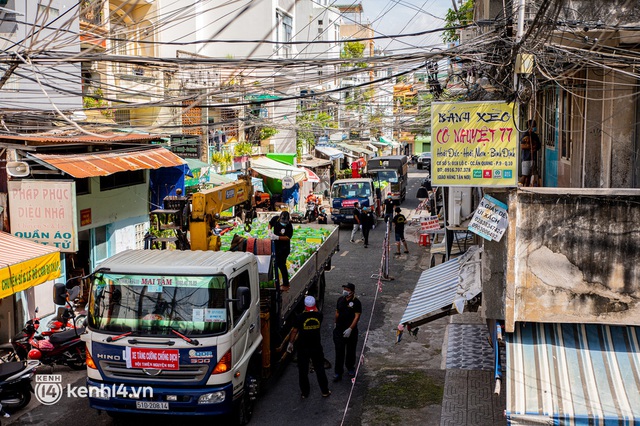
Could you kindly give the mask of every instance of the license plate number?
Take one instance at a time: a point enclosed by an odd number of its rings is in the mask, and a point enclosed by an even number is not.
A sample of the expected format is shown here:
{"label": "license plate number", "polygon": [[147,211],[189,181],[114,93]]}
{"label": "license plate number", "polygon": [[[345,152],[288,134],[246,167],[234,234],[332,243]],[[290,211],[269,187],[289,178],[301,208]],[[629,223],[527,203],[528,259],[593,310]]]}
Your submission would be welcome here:
{"label": "license plate number", "polygon": [[353,215],[346,215],[346,219],[353,219]]}
{"label": "license plate number", "polygon": [[169,408],[169,403],[167,402],[145,401],[136,401],[136,407],[137,409],[148,410],[168,410]]}

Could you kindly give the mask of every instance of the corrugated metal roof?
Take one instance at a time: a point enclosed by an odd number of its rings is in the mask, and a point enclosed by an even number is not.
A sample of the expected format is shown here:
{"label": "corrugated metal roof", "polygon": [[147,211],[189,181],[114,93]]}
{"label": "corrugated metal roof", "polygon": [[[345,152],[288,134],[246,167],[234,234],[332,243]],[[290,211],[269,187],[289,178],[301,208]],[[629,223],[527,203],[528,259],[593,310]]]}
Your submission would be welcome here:
{"label": "corrugated metal roof", "polygon": [[456,297],[460,275],[460,271],[459,258],[454,258],[446,262],[424,271],[420,277],[405,311],[401,321],[402,324],[415,321],[427,315],[446,307],[451,307]]}
{"label": "corrugated metal roof", "polygon": [[24,142],[34,146],[52,144],[50,145],[63,144],[72,144],[101,143],[105,144],[129,142],[147,142],[155,140],[160,140],[164,135],[157,134],[153,135],[147,134],[117,133],[105,133],[98,136],[83,134],[56,136],[43,134],[30,136],[16,135],[0,135],[0,141],[5,141],[17,143]]}
{"label": "corrugated metal roof", "polygon": [[76,178],[83,178],[99,176],[107,176],[119,172],[180,166],[187,162],[165,148],[159,147],[151,149],[122,151],[112,151],[89,154],[55,155],[47,154],[30,154],[34,157]]}
{"label": "corrugated metal roof", "polygon": [[299,166],[302,166],[312,168],[318,167],[329,166],[331,165],[331,160],[323,159],[315,157],[310,157],[312,158],[304,158],[300,161],[298,163]]}
{"label": "corrugated metal roof", "polygon": [[553,424],[580,425],[638,424],[640,420],[640,327],[628,326],[613,326],[601,324],[516,323],[514,333],[507,333],[507,391],[506,413],[507,424],[520,425],[549,425]]}

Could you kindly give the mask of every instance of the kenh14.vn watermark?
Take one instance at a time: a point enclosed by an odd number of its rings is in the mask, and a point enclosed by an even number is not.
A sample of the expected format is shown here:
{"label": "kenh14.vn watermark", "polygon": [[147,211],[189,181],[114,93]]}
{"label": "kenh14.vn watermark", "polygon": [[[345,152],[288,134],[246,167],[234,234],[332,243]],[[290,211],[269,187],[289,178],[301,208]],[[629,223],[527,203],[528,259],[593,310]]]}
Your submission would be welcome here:
{"label": "kenh14.vn watermark", "polygon": [[35,377],[35,385],[34,392],[37,400],[44,405],[53,405],[59,402],[65,394],[67,398],[88,398],[109,399],[115,397],[136,399],[149,398],[153,398],[153,388],[148,386],[144,387],[128,387],[123,384],[114,384],[110,385],[102,384],[99,386],[75,386],[71,384],[62,385],[62,375],[54,374],[47,375],[38,373]]}

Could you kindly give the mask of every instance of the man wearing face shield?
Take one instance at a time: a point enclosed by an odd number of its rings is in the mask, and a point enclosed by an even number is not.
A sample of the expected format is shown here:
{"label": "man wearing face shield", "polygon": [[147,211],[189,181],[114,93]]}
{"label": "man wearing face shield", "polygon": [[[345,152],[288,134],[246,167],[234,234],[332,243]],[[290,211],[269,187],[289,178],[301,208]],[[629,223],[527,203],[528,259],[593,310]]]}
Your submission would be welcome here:
{"label": "man wearing face shield", "polygon": [[280,291],[289,291],[289,276],[287,266],[286,264],[288,255],[290,254],[290,242],[293,235],[293,228],[290,222],[290,216],[288,211],[281,212],[279,220],[273,224],[271,238],[274,242],[274,248],[276,268],[282,276],[282,280],[280,283]]}
{"label": "man wearing face shield", "polygon": [[335,327],[333,333],[333,337],[336,355],[334,370],[335,373],[333,382],[341,381],[345,365],[346,365],[349,377],[355,377],[356,357],[356,349],[358,338],[358,330],[357,325],[362,312],[362,306],[360,301],[355,297],[355,284],[348,283],[343,286],[343,295],[338,299],[335,317]]}

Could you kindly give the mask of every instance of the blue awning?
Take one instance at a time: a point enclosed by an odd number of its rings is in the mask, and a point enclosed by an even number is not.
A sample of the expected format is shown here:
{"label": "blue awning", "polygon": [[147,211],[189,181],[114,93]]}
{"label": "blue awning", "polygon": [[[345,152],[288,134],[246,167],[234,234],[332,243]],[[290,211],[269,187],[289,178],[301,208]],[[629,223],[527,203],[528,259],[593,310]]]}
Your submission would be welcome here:
{"label": "blue awning", "polygon": [[590,324],[517,323],[514,332],[507,334],[507,421],[511,425],[532,424],[580,425],[631,424],[640,420],[640,327]]}
{"label": "blue awning", "polygon": [[455,258],[426,270],[421,275],[417,283],[400,323],[402,324],[413,323],[425,319],[429,316],[443,312],[447,312],[452,308],[457,293],[460,276],[460,271],[459,258]]}
{"label": "blue awning", "polygon": [[344,153],[338,149],[326,146],[316,146],[315,149],[319,152],[327,157],[328,159],[333,160],[340,159],[344,158]]}

